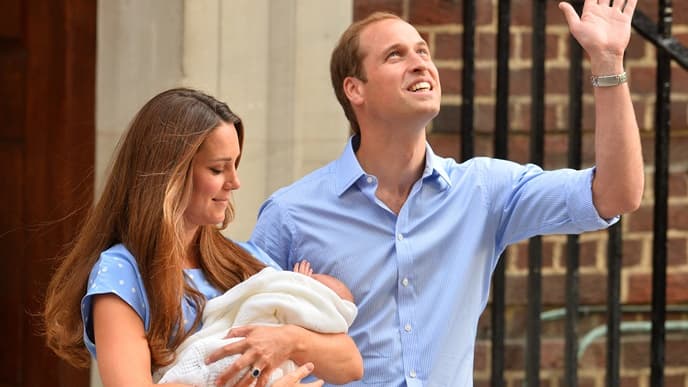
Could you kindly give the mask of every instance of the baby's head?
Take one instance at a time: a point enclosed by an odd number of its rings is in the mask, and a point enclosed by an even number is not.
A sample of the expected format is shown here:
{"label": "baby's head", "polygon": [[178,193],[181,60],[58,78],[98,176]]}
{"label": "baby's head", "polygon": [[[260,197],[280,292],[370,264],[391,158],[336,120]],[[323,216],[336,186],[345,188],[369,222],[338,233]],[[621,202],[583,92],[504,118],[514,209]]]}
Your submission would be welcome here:
{"label": "baby's head", "polygon": [[350,302],[354,302],[354,298],[352,294],[345,284],[340,281],[334,277],[324,274],[314,274],[310,275],[316,280],[320,282],[332,290],[341,298]]}

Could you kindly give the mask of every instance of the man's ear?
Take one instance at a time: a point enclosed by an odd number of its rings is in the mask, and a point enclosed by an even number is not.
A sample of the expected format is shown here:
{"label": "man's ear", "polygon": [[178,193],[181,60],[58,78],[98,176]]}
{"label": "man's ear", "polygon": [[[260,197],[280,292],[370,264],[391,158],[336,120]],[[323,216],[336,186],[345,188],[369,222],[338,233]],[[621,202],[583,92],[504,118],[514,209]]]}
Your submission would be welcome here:
{"label": "man's ear", "polygon": [[349,100],[351,104],[357,106],[362,104],[364,99],[364,92],[362,86],[364,82],[357,78],[349,76],[344,79],[343,84],[343,90],[345,94]]}

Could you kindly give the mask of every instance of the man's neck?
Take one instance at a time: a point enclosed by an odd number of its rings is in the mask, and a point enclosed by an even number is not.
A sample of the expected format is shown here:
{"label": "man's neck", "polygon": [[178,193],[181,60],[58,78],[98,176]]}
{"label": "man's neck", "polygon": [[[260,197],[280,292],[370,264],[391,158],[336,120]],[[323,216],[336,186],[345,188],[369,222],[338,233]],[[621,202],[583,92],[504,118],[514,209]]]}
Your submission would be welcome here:
{"label": "man's neck", "polygon": [[365,172],[377,176],[378,184],[376,196],[381,200],[393,211],[398,214],[410,192],[412,186],[422,175],[425,163],[425,150],[426,138],[424,130],[413,133],[401,130],[399,132],[387,131],[364,131],[361,137],[360,145],[356,153],[357,158]]}

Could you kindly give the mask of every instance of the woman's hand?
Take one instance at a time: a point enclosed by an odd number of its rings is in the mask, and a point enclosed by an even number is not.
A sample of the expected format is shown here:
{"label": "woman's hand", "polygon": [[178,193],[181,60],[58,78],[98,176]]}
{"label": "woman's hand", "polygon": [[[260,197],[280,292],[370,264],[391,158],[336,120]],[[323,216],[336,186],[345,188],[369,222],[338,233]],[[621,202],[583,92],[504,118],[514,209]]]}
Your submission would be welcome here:
{"label": "woman's hand", "polygon": [[[285,361],[291,358],[294,342],[294,337],[289,335],[287,327],[245,326],[231,329],[226,337],[244,337],[244,339],[226,345],[211,354],[205,363],[211,363],[227,356],[242,354],[239,358],[218,377],[217,384],[221,386],[245,369],[250,370],[237,382],[236,387],[247,387],[255,381],[257,387],[265,386],[269,379],[270,374]],[[256,370],[256,377],[252,374]]]}
{"label": "woman's hand", "polygon": [[314,382],[305,384],[301,384],[300,381],[303,378],[307,376],[313,371],[314,367],[313,363],[306,363],[295,370],[279,379],[272,384],[273,387],[320,387],[324,384],[322,380],[318,380]]}

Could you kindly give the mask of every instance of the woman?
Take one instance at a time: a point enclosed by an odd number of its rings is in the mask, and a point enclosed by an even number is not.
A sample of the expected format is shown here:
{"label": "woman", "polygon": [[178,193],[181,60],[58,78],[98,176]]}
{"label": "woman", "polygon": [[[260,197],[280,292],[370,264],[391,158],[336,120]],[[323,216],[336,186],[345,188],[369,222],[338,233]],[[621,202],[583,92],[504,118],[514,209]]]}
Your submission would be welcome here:
{"label": "woman", "polygon": [[[205,301],[223,293],[267,266],[246,251],[269,260],[261,251],[249,245],[242,247],[224,237],[219,231],[230,223],[234,214],[230,194],[240,186],[236,168],[240,160],[244,135],[242,121],[223,103],[198,91],[187,89],[172,89],[155,96],[138,112],[121,143],[102,194],[51,281],[47,290],[45,320],[47,341],[50,348],[74,365],[88,366],[90,353],[97,358],[102,380],[106,386],[143,386],[152,384],[152,372],[174,360],[174,351],[184,339],[198,330]],[[208,361],[239,353],[244,353],[218,380],[224,383],[246,367],[252,368],[237,385],[247,386],[256,380],[258,386],[264,385],[272,369],[289,358],[302,365],[313,362],[315,375],[333,383],[341,384],[362,377],[362,360],[353,342],[346,334],[324,335],[290,325],[282,327],[246,327],[230,332],[230,336],[242,336],[246,339],[224,347],[209,357]],[[282,386],[298,385],[298,373],[280,381]]]}

